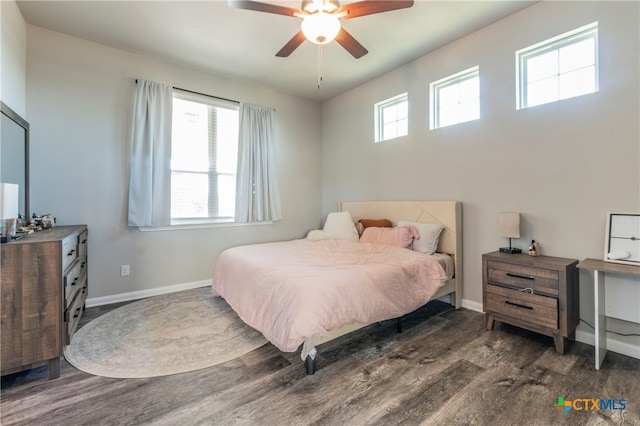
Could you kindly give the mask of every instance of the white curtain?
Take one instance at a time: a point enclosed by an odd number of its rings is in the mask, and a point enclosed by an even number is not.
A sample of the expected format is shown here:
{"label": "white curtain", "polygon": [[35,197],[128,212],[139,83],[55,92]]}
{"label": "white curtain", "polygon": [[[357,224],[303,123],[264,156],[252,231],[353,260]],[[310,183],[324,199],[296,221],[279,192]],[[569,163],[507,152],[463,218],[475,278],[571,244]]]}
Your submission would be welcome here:
{"label": "white curtain", "polygon": [[242,104],[240,110],[240,124],[236,195],[235,222],[249,222],[276,221],[281,220],[281,207],[276,166],[275,135],[275,109],[247,104]]}
{"label": "white curtain", "polygon": [[134,111],[134,127],[130,158],[129,202],[128,221],[129,226],[145,227],[170,225],[170,188],[171,180],[170,169],[171,147],[172,113],[172,87],[153,82],[138,79],[136,87],[136,95]]}

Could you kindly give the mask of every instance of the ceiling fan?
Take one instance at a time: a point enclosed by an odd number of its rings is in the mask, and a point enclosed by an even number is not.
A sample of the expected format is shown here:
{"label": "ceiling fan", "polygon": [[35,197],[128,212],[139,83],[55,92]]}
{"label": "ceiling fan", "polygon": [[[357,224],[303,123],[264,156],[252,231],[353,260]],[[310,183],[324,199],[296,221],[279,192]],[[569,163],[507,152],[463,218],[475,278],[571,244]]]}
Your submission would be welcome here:
{"label": "ceiling fan", "polygon": [[227,0],[230,7],[269,13],[302,18],[301,30],[275,54],[279,57],[287,57],[307,39],[316,44],[325,44],[335,40],[355,58],[359,58],[368,53],[366,48],[341,26],[340,19],[348,19],[406,8],[413,6],[414,0],[366,0],[340,5],[338,0],[303,0],[300,10],[278,5],[248,0]]}

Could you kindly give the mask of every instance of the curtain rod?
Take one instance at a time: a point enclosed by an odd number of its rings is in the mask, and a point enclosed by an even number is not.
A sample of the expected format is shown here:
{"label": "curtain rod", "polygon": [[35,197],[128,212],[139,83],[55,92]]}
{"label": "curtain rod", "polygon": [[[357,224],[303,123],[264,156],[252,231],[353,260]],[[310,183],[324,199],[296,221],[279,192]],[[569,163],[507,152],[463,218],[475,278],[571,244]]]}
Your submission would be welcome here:
{"label": "curtain rod", "polygon": [[[238,104],[240,104],[240,102],[239,101],[226,98],[220,97],[213,95],[203,93],[190,90],[177,87],[173,87],[173,89],[195,94],[212,98],[226,101],[231,102]],[[136,79],[135,82],[138,83],[138,79]]]}

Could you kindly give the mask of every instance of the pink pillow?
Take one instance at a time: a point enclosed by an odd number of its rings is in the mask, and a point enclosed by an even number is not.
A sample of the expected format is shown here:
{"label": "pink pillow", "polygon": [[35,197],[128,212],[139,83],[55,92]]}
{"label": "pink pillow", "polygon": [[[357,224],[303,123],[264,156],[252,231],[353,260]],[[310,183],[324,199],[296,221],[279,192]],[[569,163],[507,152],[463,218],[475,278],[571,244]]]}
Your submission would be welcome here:
{"label": "pink pillow", "polygon": [[414,238],[419,238],[419,234],[414,226],[410,225],[404,225],[394,228],[369,227],[365,229],[360,239],[360,242],[397,246],[410,249],[412,248]]}

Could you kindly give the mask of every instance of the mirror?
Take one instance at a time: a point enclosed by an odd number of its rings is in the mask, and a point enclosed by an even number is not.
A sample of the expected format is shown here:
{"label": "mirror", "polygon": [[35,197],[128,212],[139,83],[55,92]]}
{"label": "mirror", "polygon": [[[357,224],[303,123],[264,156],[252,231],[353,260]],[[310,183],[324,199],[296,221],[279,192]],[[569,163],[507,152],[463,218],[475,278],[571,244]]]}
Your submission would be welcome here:
{"label": "mirror", "polygon": [[0,135],[0,182],[5,183],[14,183],[19,185],[19,213],[23,215],[28,220],[30,214],[29,209],[29,123],[2,102],[0,102],[1,110]]}

